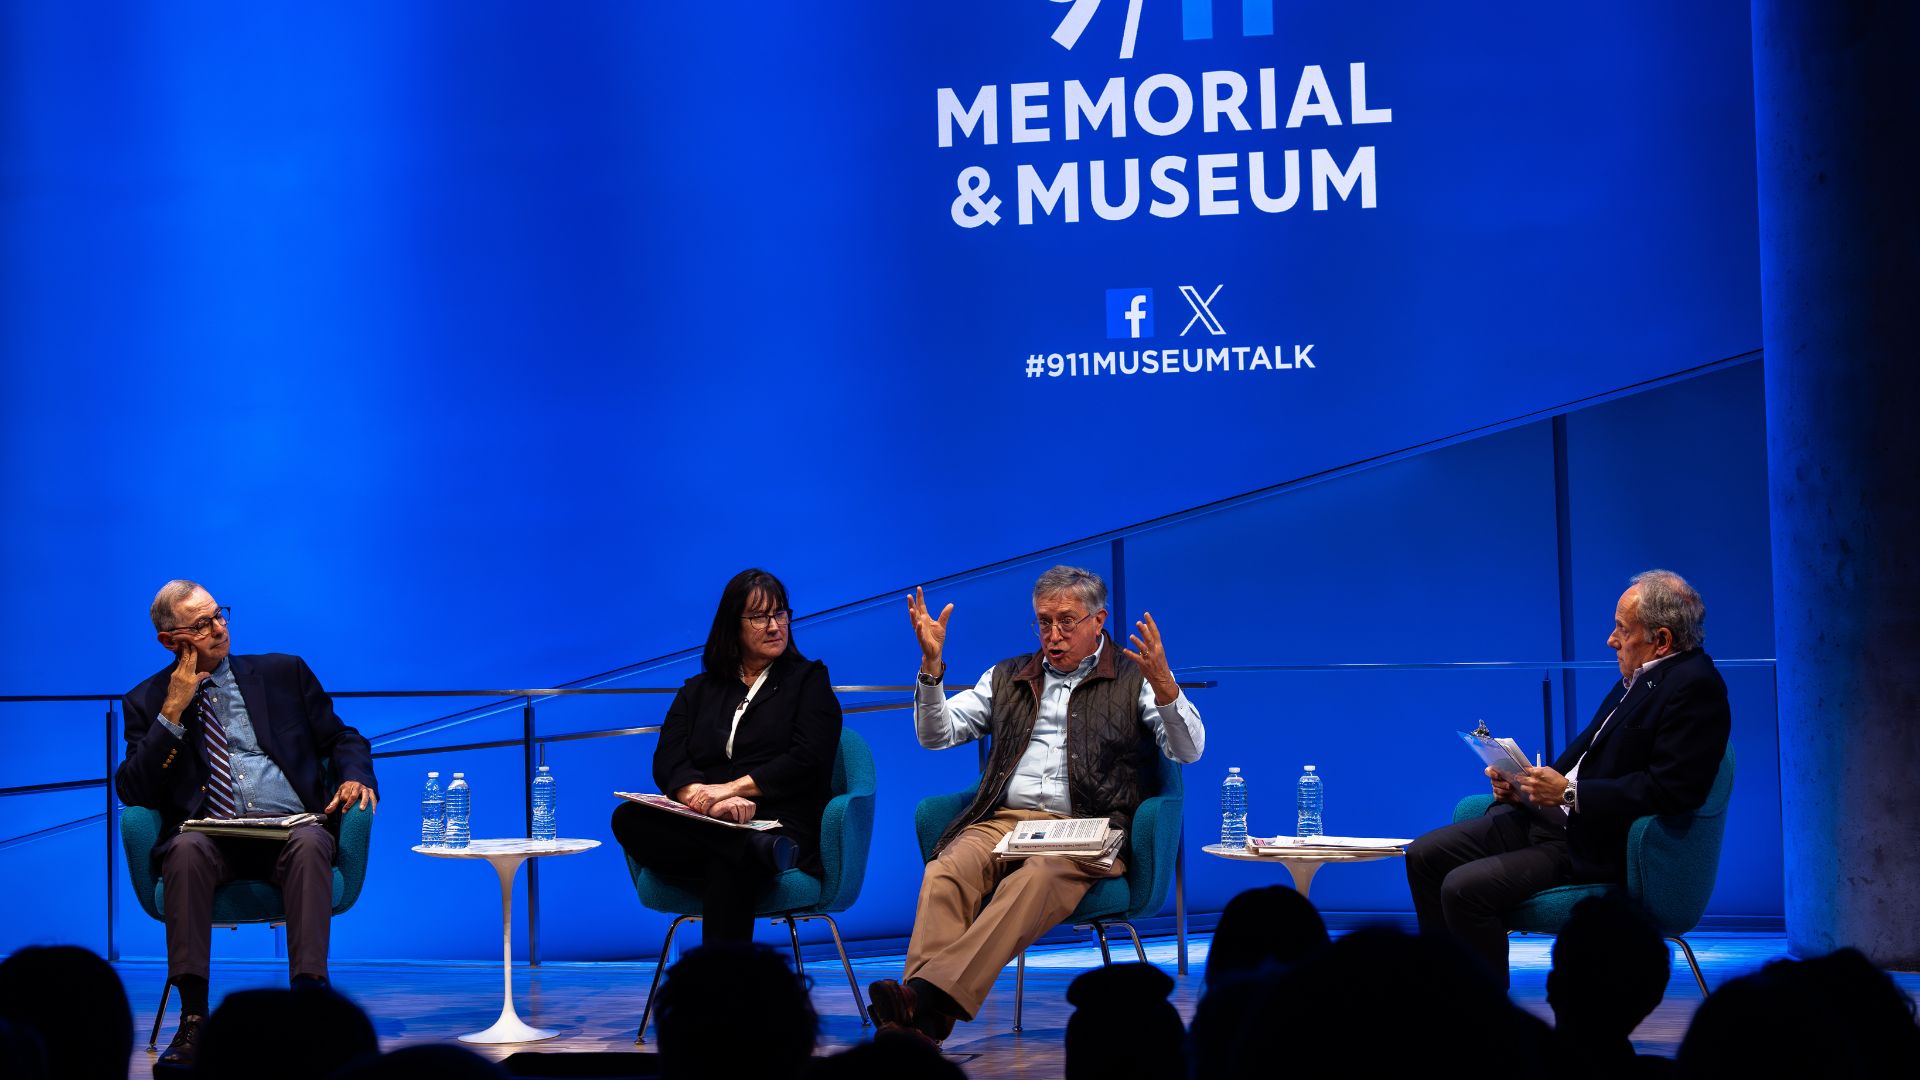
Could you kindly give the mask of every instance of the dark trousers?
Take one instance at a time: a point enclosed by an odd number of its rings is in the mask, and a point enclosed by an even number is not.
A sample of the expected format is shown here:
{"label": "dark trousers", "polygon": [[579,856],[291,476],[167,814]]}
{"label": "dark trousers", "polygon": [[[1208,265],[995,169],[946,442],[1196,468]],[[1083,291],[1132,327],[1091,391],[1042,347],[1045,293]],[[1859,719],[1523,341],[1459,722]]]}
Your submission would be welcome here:
{"label": "dark trousers", "polygon": [[703,942],[751,941],[753,910],[757,898],[769,888],[777,874],[771,855],[772,835],[705,824],[626,802],[612,813],[612,834],[637,864],[668,878],[702,898]]}
{"label": "dark trousers", "polygon": [[1508,986],[1507,939],[1502,916],[1540,890],[1572,882],[1573,874],[1564,825],[1551,817],[1510,805],[1497,806],[1485,816],[1430,831],[1407,848],[1406,872],[1420,928],[1424,933],[1450,932],[1481,957],[1497,980]]}
{"label": "dark trousers", "polygon": [[214,890],[235,879],[265,879],[279,888],[284,901],[290,974],[298,976],[326,977],[332,901],[332,867],[335,851],[334,837],[320,824],[296,827],[284,843],[261,839],[217,838],[194,832],[179,833],[159,847],[168,956],[169,978],[209,975]]}

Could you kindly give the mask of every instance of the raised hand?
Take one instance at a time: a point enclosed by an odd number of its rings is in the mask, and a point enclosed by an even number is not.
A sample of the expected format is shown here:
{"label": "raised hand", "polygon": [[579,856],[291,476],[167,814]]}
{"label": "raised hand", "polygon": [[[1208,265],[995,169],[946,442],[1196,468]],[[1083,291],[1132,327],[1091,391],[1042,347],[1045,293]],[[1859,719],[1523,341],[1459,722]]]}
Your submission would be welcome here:
{"label": "raised hand", "polygon": [[1135,648],[1122,650],[1126,656],[1141,668],[1144,676],[1155,692],[1157,705],[1167,705],[1175,700],[1180,692],[1167,660],[1161,635],[1151,613],[1143,613],[1142,619],[1136,622],[1137,633],[1129,637]]}
{"label": "raised hand", "polygon": [[923,588],[916,587],[915,592],[907,597],[911,622],[923,654],[922,670],[937,675],[942,669],[942,656],[948,621],[953,610],[951,602],[945,606],[937,619],[931,616],[924,600]]}

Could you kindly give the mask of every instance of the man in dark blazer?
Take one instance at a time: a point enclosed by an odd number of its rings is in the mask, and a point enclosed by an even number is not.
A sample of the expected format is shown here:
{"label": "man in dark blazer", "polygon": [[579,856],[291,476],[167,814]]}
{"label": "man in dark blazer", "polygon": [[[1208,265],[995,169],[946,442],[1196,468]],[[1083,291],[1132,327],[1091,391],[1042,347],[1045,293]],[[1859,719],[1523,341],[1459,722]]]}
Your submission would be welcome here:
{"label": "man in dark blazer", "polygon": [[1725,683],[1702,649],[1704,606],[1697,592],[1677,574],[1655,569],[1635,576],[1618,602],[1609,646],[1617,652],[1621,675],[1586,729],[1550,767],[1529,768],[1510,783],[1489,767],[1496,804],[1485,816],[1432,831],[1409,846],[1405,870],[1422,931],[1451,931],[1478,954],[1504,983],[1509,977],[1503,915],[1543,889],[1565,884],[1624,881],[1626,840],[1634,818],[1698,809],[1713,785],[1730,733],[1730,712]]}
{"label": "man in dark blazer", "polygon": [[[213,892],[235,878],[265,878],[280,888],[286,905],[290,973],[293,985],[325,985],[332,898],[332,870],[339,819],[296,827],[285,841],[218,838],[177,829],[185,819],[343,812],[357,805],[371,811],[378,802],[368,742],[334,714],[330,698],[301,658],[283,654],[231,655],[226,613],[203,586],[179,579],[162,586],[150,610],[159,643],[177,656],[174,663],[145,680],[123,699],[126,756],[115,776],[122,802],[159,811],[162,837],[152,855],[161,872],[170,982],[180,991],[181,1023],[162,1061],[191,1064],[207,1008]],[[337,788],[326,790],[321,760],[331,758]]]}

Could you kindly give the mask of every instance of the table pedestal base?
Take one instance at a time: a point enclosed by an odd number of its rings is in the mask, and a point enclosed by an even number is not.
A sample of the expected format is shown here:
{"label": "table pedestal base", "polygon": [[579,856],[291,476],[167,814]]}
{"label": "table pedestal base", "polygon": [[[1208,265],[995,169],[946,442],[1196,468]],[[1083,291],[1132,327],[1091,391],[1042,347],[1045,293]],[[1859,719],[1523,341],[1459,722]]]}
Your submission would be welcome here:
{"label": "table pedestal base", "polygon": [[526,856],[495,856],[489,860],[498,874],[501,889],[503,959],[503,1002],[500,1016],[493,1025],[482,1031],[459,1036],[463,1043],[490,1045],[540,1041],[555,1037],[559,1032],[553,1029],[539,1029],[526,1024],[520,1019],[514,1007],[511,935],[513,883],[519,867]]}

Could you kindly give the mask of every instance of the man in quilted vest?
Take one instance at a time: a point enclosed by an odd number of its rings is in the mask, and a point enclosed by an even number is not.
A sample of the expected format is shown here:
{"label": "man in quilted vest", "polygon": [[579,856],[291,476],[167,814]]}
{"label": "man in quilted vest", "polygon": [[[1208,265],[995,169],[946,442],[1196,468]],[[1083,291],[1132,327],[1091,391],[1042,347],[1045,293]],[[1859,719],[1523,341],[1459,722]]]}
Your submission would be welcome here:
{"label": "man in quilted vest", "polygon": [[942,1042],[958,1020],[973,1020],[1000,970],[1036,939],[1068,916],[1098,879],[1124,874],[1126,851],[1104,872],[1063,856],[1039,856],[1011,862],[994,859],[993,847],[1022,821],[1105,816],[1117,827],[1129,829],[1134,809],[1157,790],[1156,753],[1183,764],[1198,760],[1205,745],[1200,714],[1176,685],[1152,614],[1143,614],[1127,650],[1105,633],[1107,589],[1098,574],[1060,565],[1038,578],[1032,595],[1039,649],[995,664],[969,689],[947,698],[942,691],[944,642],[953,604],[932,617],[920,590],[908,598],[911,620],[923,654],[916,700],[916,734],[923,747],[943,749],[991,736],[990,757],[974,799],[944,831],[924,874],[903,980],[881,979],[870,986],[873,1018],[883,1027],[903,1027]]}

